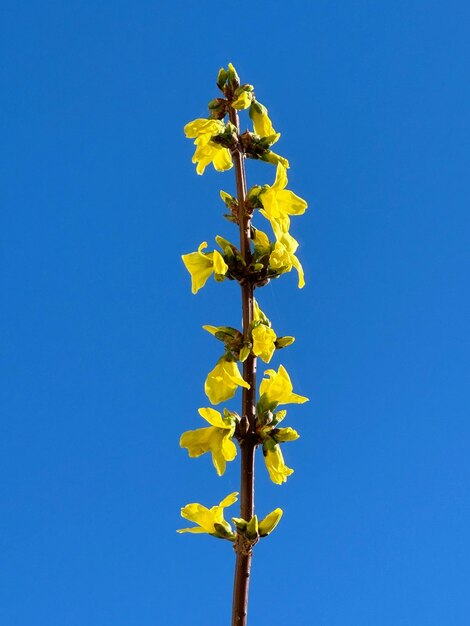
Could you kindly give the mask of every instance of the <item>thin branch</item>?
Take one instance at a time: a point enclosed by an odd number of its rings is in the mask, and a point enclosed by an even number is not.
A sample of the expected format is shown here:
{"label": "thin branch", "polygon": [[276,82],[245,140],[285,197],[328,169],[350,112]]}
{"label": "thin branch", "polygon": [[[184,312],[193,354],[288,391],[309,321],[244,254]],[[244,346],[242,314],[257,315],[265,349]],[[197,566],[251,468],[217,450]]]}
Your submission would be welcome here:
{"label": "thin branch", "polygon": [[[242,400],[242,418],[237,434],[241,450],[241,480],[240,497],[241,517],[249,522],[254,514],[254,462],[256,446],[255,425],[256,385],[256,358],[251,352],[243,365],[243,378],[250,385],[250,389],[243,389]],[[247,620],[248,597],[252,555],[252,546],[247,544],[242,536],[238,535],[234,546],[236,555],[233,596],[232,626],[246,626]],[[238,217],[240,233],[240,249],[247,268],[251,261],[250,235],[251,231],[251,215],[247,212],[245,203],[247,190],[244,155],[239,144],[232,152],[235,172],[239,212]],[[253,320],[253,300],[254,286],[248,274],[241,283],[243,326],[244,341],[249,342],[250,326]],[[230,120],[236,127],[240,135],[240,125],[237,111],[230,106]]]}

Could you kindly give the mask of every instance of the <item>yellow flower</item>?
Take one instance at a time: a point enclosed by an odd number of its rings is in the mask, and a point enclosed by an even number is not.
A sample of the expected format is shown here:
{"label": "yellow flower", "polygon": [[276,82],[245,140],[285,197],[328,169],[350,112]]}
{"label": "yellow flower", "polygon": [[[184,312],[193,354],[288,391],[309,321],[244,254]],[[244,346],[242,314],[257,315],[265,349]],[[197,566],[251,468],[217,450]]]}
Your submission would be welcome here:
{"label": "yellow flower", "polygon": [[214,168],[218,171],[225,171],[229,169],[233,166],[232,158],[229,150],[219,144],[212,142],[212,138],[224,132],[225,126],[221,120],[216,120],[200,118],[188,123],[184,128],[184,132],[188,138],[195,138],[196,150],[191,161],[197,164],[196,170],[198,174],[202,175],[208,164],[213,163]]}
{"label": "yellow flower", "polygon": [[265,395],[268,402],[280,404],[297,403],[301,404],[309,400],[306,397],[293,393],[293,386],[289,376],[284,366],[280,365],[277,372],[271,369],[265,371],[265,375],[269,378],[263,378],[260,385],[260,396]]}
{"label": "yellow flower", "polygon": [[262,323],[261,323],[252,330],[253,347],[252,349],[254,354],[262,359],[265,363],[269,363],[276,349],[275,344],[277,337],[273,329]]}
{"label": "yellow flower", "polygon": [[233,492],[221,501],[220,504],[209,509],[198,503],[192,503],[187,505],[181,509],[181,515],[183,518],[198,524],[198,526],[189,528],[179,529],[177,533],[207,533],[217,537],[230,539],[234,538],[233,530],[229,523],[224,520],[223,513],[223,509],[231,505],[237,501],[238,492]]}
{"label": "yellow flower", "polygon": [[286,466],[279,444],[277,444],[268,439],[268,445],[263,444],[263,454],[267,470],[272,481],[276,484],[281,484],[287,481],[287,478],[294,473],[294,470]]}
{"label": "yellow flower", "polygon": [[238,385],[248,389],[251,387],[242,377],[235,362],[222,359],[217,364],[213,370],[208,375],[205,382],[205,392],[211,403],[216,405],[223,401],[230,399],[235,395]]}
{"label": "yellow flower", "polygon": [[299,244],[289,233],[282,233],[280,237],[276,242],[269,258],[269,267],[275,270],[282,270],[282,273],[289,272],[294,268],[297,270],[299,278],[298,283],[298,288],[303,288],[305,284],[304,272],[301,264],[295,253]]}
{"label": "yellow flower", "polygon": [[[268,115],[268,111],[265,106],[258,102],[255,101],[251,103],[249,113],[253,123],[255,133],[263,138],[277,134]],[[276,140],[281,136],[279,135]]]}
{"label": "yellow flower", "polygon": [[212,426],[189,431],[183,433],[180,439],[180,446],[187,449],[191,458],[196,458],[209,451],[212,453],[212,461],[219,477],[224,474],[226,467],[226,461],[233,461],[237,454],[236,447],[232,440],[236,424],[234,420],[226,419],[224,420],[220,412],[210,408],[199,408],[199,414]]}
{"label": "yellow flower", "polygon": [[260,257],[270,253],[271,249],[271,245],[268,236],[262,231],[258,229],[253,228],[254,233],[253,240],[256,255]]}
{"label": "yellow flower", "polygon": [[295,194],[291,191],[284,189],[287,185],[288,181],[286,168],[279,162],[277,166],[275,182],[272,186],[268,186],[258,195],[264,208],[260,212],[270,221],[286,217],[289,215],[300,215],[304,213],[307,207],[307,202]]}
{"label": "yellow flower", "polygon": [[210,253],[204,253],[201,251],[208,247],[207,241],[200,244],[197,252],[182,255],[182,259],[187,269],[191,276],[192,288],[192,293],[195,294],[204,286],[208,279],[213,273],[217,276],[223,276],[228,272],[228,267],[223,258],[217,250]]}
{"label": "yellow flower", "polygon": [[232,107],[238,110],[242,110],[247,108],[251,105],[252,99],[252,95],[250,91],[243,90],[238,96],[231,104]]}

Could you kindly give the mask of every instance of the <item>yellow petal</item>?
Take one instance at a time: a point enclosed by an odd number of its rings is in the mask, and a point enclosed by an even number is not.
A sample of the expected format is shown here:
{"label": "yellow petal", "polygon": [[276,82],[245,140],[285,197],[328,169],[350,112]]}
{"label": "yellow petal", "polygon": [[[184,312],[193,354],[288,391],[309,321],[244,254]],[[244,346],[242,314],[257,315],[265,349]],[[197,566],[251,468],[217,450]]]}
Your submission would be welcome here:
{"label": "yellow petal", "polygon": [[301,198],[291,191],[285,189],[281,189],[277,194],[277,199],[278,207],[280,214],[299,215],[304,214],[308,206],[307,202]]}
{"label": "yellow petal", "polygon": [[250,385],[245,381],[241,375],[235,362],[225,362],[225,372],[227,377],[234,383],[245,388],[250,389]]}
{"label": "yellow petal", "polygon": [[253,239],[254,243],[255,251],[257,255],[262,256],[270,252],[270,242],[268,236],[262,231],[258,229],[254,229],[254,237]]}
{"label": "yellow petal", "polygon": [[199,118],[192,121],[185,125],[184,130],[186,137],[191,138],[196,138],[204,134],[209,134],[212,136],[223,132],[225,127],[224,123],[220,120],[216,120],[201,118]]}
{"label": "yellow petal", "polygon": [[212,155],[212,161],[215,169],[220,172],[222,171],[226,171],[232,168],[233,164],[232,157],[230,151],[226,148],[218,145],[216,151]]}
{"label": "yellow petal", "polygon": [[213,271],[213,264],[211,258],[201,252],[207,246],[207,242],[203,242],[199,247],[197,252],[181,255],[186,268],[191,275],[192,293],[195,294],[204,286]]}
{"label": "yellow petal", "polygon": [[214,272],[215,274],[224,275],[228,272],[228,266],[221,255],[218,251],[214,251],[212,259]]}
{"label": "yellow petal", "polygon": [[231,505],[237,501],[238,492],[233,492],[227,496],[220,502],[219,507],[225,508]]}
{"label": "yellow petal", "polygon": [[275,181],[271,189],[282,190],[287,186],[288,180],[287,175],[287,171],[282,163],[278,163],[276,170],[276,176]]}
{"label": "yellow petal", "polygon": [[275,351],[275,342],[277,338],[276,334],[273,329],[270,328],[264,324],[260,324],[252,330],[253,348],[253,353],[261,358],[264,362],[269,363]]}
{"label": "yellow petal", "polygon": [[304,272],[301,264],[298,258],[294,255],[292,255],[292,266],[297,270],[299,278],[298,281],[298,288],[302,289],[305,285]]}
{"label": "yellow petal", "polygon": [[289,376],[284,366],[280,365],[278,371],[268,370],[264,374],[269,378],[263,378],[260,385],[260,395],[266,394],[269,402],[276,402],[280,404],[295,403],[303,403],[309,400],[307,398],[293,393],[293,387]]}
{"label": "yellow petal", "polygon": [[223,421],[221,413],[218,411],[209,407],[205,408],[199,408],[198,411],[201,416],[202,417],[213,426],[219,428],[226,429],[230,429],[230,426],[227,426]]}
{"label": "yellow petal", "polygon": [[211,446],[210,444],[213,428],[208,427],[187,431],[182,434],[180,440],[180,447],[187,449],[190,457],[192,458],[196,458],[209,451]]}
{"label": "yellow petal", "polygon": [[237,98],[237,99],[232,102],[231,106],[238,110],[242,110],[247,108],[251,105],[252,97],[251,92],[242,91]]}
{"label": "yellow petal", "polygon": [[294,473],[294,470],[286,466],[284,460],[281,450],[279,445],[276,445],[273,450],[268,450],[264,457],[265,463],[271,480],[276,484],[281,484],[287,481],[287,478]]}

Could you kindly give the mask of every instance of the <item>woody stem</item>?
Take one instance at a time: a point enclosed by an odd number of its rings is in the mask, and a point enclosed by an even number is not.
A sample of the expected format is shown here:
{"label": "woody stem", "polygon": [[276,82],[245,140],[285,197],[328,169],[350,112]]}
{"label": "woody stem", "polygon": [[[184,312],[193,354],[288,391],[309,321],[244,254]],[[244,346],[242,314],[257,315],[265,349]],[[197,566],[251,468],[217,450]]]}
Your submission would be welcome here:
{"label": "woody stem", "polygon": [[[243,364],[243,378],[250,385],[250,389],[243,388],[241,422],[237,431],[237,435],[241,450],[240,517],[248,521],[254,516],[254,462],[256,446],[255,429],[256,381],[256,358],[251,352]],[[238,535],[234,546],[236,554],[232,612],[232,626],[247,626],[248,597],[252,557],[252,546],[247,546],[242,536]],[[238,218],[240,234],[240,251],[247,268],[250,264],[252,255],[250,245],[251,215],[246,209],[246,198],[247,192],[244,156],[242,148],[238,145],[232,151],[236,181],[238,204]],[[254,286],[247,272],[244,280],[240,281],[242,302],[243,334],[245,343],[250,341],[250,326],[253,320],[253,302]],[[240,125],[237,111],[230,106],[229,119],[240,135]]]}

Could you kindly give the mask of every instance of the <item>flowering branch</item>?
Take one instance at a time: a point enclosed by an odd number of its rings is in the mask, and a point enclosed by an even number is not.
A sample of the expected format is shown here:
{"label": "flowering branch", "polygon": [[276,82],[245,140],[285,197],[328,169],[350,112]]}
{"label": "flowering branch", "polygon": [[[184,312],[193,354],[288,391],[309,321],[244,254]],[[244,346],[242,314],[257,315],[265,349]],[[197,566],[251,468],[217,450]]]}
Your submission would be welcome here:
{"label": "flowering branch", "polygon": [[[281,404],[306,402],[307,398],[294,393],[288,373],[281,364],[278,370],[266,370],[257,399],[256,388],[257,357],[268,364],[276,351],[294,342],[293,336],[278,337],[254,297],[254,290],[294,268],[298,271],[300,289],[305,284],[302,266],[295,253],[299,245],[289,232],[291,216],[304,214],[308,203],[286,188],[288,161],[270,149],[280,136],[274,130],[266,108],[256,100],[253,86],[246,84],[242,85],[233,66],[229,64],[228,69],[220,69],[217,84],[224,96],[209,102],[209,117],[195,120],[185,126],[186,137],[195,139],[196,150],[192,159],[200,175],[211,162],[218,172],[235,167],[236,197],[222,191],[221,197],[230,213],[224,216],[239,227],[240,248],[219,236],[215,238],[222,251],[204,252],[208,245],[204,241],[195,252],[183,255],[183,261],[191,276],[192,292],[196,294],[213,274],[216,281],[235,280],[240,284],[242,304],[242,331],[229,327],[203,326],[207,331],[224,343],[225,352],[206,379],[204,391],[213,405],[231,399],[242,386],[241,415],[224,408],[223,413],[209,407],[199,409],[200,414],[211,426],[185,432],[180,439],[180,445],[188,450],[190,458],[211,452],[214,466],[219,476],[225,472],[226,462],[236,458],[237,449],[233,439],[237,440],[241,455],[240,518],[233,517],[234,529],[224,518],[223,510],[237,500],[237,493],[232,493],[211,509],[195,503],[183,507],[180,515],[198,525],[177,532],[205,533],[233,542],[236,555],[233,597],[232,626],[246,626],[249,585],[253,548],[260,538],[268,535],[278,524],[283,512],[277,508],[259,522],[254,512],[254,461],[257,448],[262,446],[265,463],[271,480],[276,484],[282,484],[294,472],[284,464],[280,443],[296,440],[299,435],[294,429],[277,427],[287,412],[277,408]],[[277,165],[274,185],[254,186],[247,190],[245,166],[245,158],[257,159]],[[253,215],[256,210],[270,222],[275,239],[271,242],[267,235],[252,224]],[[241,133],[238,111],[248,109],[255,130]],[[237,361],[243,362],[243,374],[238,370]]]}

